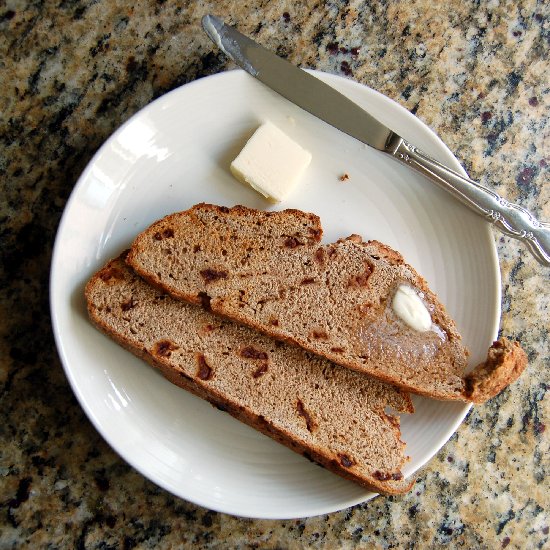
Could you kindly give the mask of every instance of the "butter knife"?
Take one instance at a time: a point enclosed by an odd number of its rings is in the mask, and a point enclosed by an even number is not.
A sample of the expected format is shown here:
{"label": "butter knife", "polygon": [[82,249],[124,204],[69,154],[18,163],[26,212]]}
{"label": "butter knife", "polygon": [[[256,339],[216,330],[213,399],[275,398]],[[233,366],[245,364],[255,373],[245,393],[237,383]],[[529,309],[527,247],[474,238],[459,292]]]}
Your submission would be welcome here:
{"label": "butter knife", "polygon": [[207,15],[202,20],[204,30],[216,45],[239,66],[267,86],[298,106],[343,132],[409,166],[422,174],[490,222],[505,234],[524,242],[532,254],[542,265],[550,267],[550,224],[538,221],[531,213],[519,205],[508,202],[493,191],[443,165],[423,152],[380,122],[366,111],[328,85],[264,48],[215,16]]}

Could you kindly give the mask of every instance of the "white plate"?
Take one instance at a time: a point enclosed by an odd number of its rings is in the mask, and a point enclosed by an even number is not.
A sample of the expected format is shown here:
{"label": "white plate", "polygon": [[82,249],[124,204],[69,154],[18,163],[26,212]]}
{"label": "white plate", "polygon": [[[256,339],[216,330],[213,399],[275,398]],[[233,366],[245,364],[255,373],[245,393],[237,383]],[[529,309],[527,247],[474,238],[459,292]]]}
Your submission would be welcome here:
{"label": "white plate", "polygon": [[[417,174],[312,117],[269,90],[242,71],[232,71],[199,80],[168,93],[136,114],[103,145],[81,176],[66,207],[56,238],[51,275],[51,308],[56,341],[67,376],[80,403],[99,432],[122,457],[146,477],[177,496],[215,510],[242,516],[284,519],[333,512],[369,499],[373,494],[313,464],[164,380],[158,373],[95,330],[88,321],[83,296],[84,283],[101,266],[128,246],[135,235],[156,219],[202,201],[230,206],[238,203],[264,209],[274,208],[253,191],[239,184],[229,173],[228,165],[260,123],[268,118],[314,155],[303,182],[280,208],[295,207],[321,215],[327,242],[354,233],[380,240],[401,251],[426,279],[454,317],[471,351],[471,365],[482,360],[497,331],[500,309],[500,280],[495,246],[488,225]],[[410,476],[439,450],[464,418],[469,406],[415,398],[417,413],[402,418],[402,433],[412,459],[403,472]],[[403,136],[455,170],[464,171],[442,142],[414,116],[392,101],[370,89],[340,77],[316,72],[318,76],[369,110]],[[350,180],[338,180],[346,172]]]}

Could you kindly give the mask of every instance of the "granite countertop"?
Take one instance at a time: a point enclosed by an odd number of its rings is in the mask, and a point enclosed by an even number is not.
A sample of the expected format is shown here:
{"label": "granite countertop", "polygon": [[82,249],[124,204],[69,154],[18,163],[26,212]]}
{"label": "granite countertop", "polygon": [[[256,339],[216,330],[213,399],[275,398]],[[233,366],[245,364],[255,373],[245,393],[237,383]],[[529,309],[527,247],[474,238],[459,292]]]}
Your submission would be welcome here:
{"label": "granite countertop", "polygon": [[549,331],[548,270],[539,266],[520,244],[496,233],[502,276],[502,334],[521,341],[531,363],[519,381],[488,403],[475,407],[444,448],[418,474],[414,490],[402,497],[383,497],[325,516],[283,521],[241,519],[208,510],[170,495],[137,473],[103,441],[79,406],[69,386],[55,348],[48,310],[48,281],[53,239],[64,207],[75,182],[97,149],[121,123],[155,98],[184,83],[233,67],[200,30],[200,17],[211,10],[296,64],[339,74],[369,85],[400,103],[437,132],[463,164],[471,176],[550,221],[549,149],[550,84],[548,79],[550,11],[548,4],[531,0],[367,2],[203,2],[82,0],[51,2],[6,0],[0,7],[0,197],[0,359],[1,404],[0,491],[0,548],[146,548],[188,546],[193,548],[424,547],[442,544],[472,548],[540,548],[549,546],[549,486],[545,478],[549,455],[547,386]]}

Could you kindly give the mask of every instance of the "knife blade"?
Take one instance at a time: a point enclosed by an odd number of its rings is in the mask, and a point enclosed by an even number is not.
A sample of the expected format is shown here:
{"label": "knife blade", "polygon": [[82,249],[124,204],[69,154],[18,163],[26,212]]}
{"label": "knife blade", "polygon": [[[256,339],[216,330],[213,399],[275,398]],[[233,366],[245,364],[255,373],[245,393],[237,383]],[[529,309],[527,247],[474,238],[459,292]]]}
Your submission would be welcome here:
{"label": "knife blade", "polygon": [[[203,26],[212,40],[243,69],[269,87],[290,101],[331,125],[365,143],[380,150],[384,149],[393,132],[352,101],[318,79],[274,54],[240,33],[230,26],[225,25],[221,19],[208,15],[203,20]],[[287,83],[290,78],[291,86]]]}
{"label": "knife blade", "polygon": [[451,194],[475,212],[483,217],[507,235],[523,241],[540,264],[550,267],[550,224],[538,221],[532,214],[519,205],[510,203],[491,190],[443,165],[404,139],[345,96],[313,76],[274,54],[213,15],[205,15],[202,20],[204,30],[215,44],[240,67],[267,86],[299,107],[341,131],[411,167]]}

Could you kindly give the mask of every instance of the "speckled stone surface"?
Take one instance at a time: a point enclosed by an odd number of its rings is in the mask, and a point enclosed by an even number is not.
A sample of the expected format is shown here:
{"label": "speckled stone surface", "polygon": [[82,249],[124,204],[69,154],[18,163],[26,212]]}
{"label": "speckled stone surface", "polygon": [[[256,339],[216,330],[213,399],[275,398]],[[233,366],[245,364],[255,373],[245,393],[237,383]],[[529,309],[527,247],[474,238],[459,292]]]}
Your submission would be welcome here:
{"label": "speckled stone surface", "polygon": [[471,176],[550,221],[549,148],[550,83],[549,76],[550,6],[543,1],[435,1],[217,2],[62,0],[55,2],[6,0],[0,4],[0,423],[0,548],[148,548],[171,547],[216,548],[421,548],[446,544],[468,548],[542,548],[550,545],[549,484],[546,478],[549,456],[547,380],[549,365],[549,272],[538,265],[518,243],[496,234],[502,273],[502,334],[521,340],[530,358],[530,366],[517,383],[487,404],[475,408],[449,442],[418,475],[415,490],[402,497],[380,498],[331,515],[288,521],[264,521],[240,519],[210,511],[173,497],[149,482],[120,459],[101,438],[77,404],[60,365],[51,332],[48,305],[49,264],[56,228],[73,185],[97,148],[125,120],[156,97],[184,83],[232,67],[200,30],[200,17],[209,11],[221,15],[260,42],[298,64],[344,75],[371,86],[405,106],[436,131],[461,160]]}

